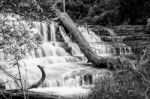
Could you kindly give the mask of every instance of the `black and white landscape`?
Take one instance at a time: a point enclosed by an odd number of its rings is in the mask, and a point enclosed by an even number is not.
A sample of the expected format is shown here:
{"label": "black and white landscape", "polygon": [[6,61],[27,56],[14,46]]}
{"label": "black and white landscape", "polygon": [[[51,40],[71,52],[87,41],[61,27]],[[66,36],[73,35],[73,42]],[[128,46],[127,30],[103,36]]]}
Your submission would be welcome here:
{"label": "black and white landscape", "polygon": [[73,0],[0,0],[0,99],[150,99],[150,25],[150,0]]}

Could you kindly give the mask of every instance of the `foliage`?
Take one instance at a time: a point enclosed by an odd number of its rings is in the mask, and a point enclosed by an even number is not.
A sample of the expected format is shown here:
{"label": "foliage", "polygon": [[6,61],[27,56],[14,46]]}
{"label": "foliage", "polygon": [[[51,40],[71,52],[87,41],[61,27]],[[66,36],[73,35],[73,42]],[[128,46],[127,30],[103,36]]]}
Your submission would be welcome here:
{"label": "foliage", "polygon": [[[144,14],[148,12],[144,9],[149,9],[149,7],[147,6],[145,6],[145,2],[148,2],[148,0],[129,0],[131,1],[125,0],[66,0],[66,4],[65,5],[66,11],[71,17],[75,21],[79,23],[91,24],[106,25],[110,25],[129,24],[146,24],[146,21],[149,16],[150,15]],[[0,10],[3,11],[10,11],[21,15],[26,17],[27,18],[31,18],[41,20],[49,20],[57,17],[56,16],[54,9],[58,9],[62,11],[63,11],[63,0],[3,0],[1,1]]]}
{"label": "foliage", "polygon": [[[0,27],[1,27],[0,31],[0,35],[1,39],[0,44],[1,45],[0,48],[3,50],[1,51],[7,54],[7,57],[9,57],[11,61],[18,60],[22,59],[27,53],[28,51],[29,53],[32,49],[37,47],[37,46],[40,42],[40,38],[38,34],[33,32],[33,31],[30,30],[34,27],[32,23],[33,22],[28,21],[28,23],[24,21],[20,21],[21,19],[19,18],[18,20],[17,17],[13,23],[13,20],[8,20],[7,18],[5,19],[1,19],[0,22]],[[8,16],[6,15],[8,14],[4,15],[4,16]],[[15,18],[15,13],[14,16]]]}
{"label": "foliage", "polygon": [[149,99],[150,97],[150,66],[150,50],[148,49],[146,49],[143,54],[142,54],[137,62],[133,64],[128,61],[127,61],[123,63],[118,62],[118,66],[119,64],[121,68],[116,69],[113,74],[113,76],[112,78],[108,77],[101,77],[95,82],[95,86],[92,90],[90,94],[88,95],[86,99]]}
{"label": "foliage", "polygon": [[53,1],[51,0],[50,1],[50,2],[47,0],[42,1],[40,0],[1,0],[0,3],[0,12],[4,12],[4,13],[6,12],[18,14],[25,18],[26,19],[32,19],[40,21],[45,20],[49,20],[47,21],[52,20],[50,19],[56,17],[52,8],[51,9],[52,5],[53,4],[49,4]]}
{"label": "foliage", "polygon": [[[66,11],[71,17],[72,18],[77,22],[89,24],[109,25],[127,24],[144,24],[146,23],[147,15],[143,14],[146,13],[148,13],[143,9],[145,9],[144,6],[145,8],[144,2],[146,2],[146,0],[145,1],[135,0],[129,0],[131,1],[125,0],[80,0],[76,1],[72,0],[66,0]],[[62,12],[63,7],[61,6],[63,6],[62,2],[59,2],[57,6],[60,6],[56,8],[59,8]]]}
{"label": "foliage", "polygon": [[[11,15],[4,13],[1,15],[0,24],[0,47],[1,53],[4,53],[6,55],[8,64],[10,66],[5,66],[5,67],[10,68],[16,68],[18,69],[18,73],[19,77],[16,77],[8,72],[6,68],[5,70],[4,66],[0,66],[0,69],[6,74],[14,80],[18,86],[23,92],[24,96],[25,96],[25,91],[24,93],[25,88],[24,88],[22,76],[20,67],[19,62],[19,61],[27,55],[27,53],[29,53],[41,43],[41,39],[40,36],[32,31],[30,30],[34,27],[32,23],[30,20],[26,21],[19,17],[15,14],[11,13]],[[12,15],[12,20],[6,18],[11,17]],[[27,97],[23,97],[25,98]]]}

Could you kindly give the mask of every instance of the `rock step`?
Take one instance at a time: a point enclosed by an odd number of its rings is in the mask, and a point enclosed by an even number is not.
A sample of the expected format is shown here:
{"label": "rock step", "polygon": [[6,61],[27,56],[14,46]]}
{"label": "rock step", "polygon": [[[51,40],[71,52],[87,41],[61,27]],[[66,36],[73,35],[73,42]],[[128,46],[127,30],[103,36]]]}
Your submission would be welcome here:
{"label": "rock step", "polygon": [[[133,53],[137,55],[144,49],[142,48],[145,48],[150,47],[150,34],[143,32],[143,31],[145,27],[146,26],[143,26],[139,27],[141,26],[136,27],[136,25],[132,30],[132,25],[131,27],[129,26],[130,27],[125,28],[127,27],[121,28],[122,27],[117,28],[119,27],[113,27],[114,33],[118,34],[117,35],[116,37],[112,38],[112,36],[100,36],[102,40],[113,45],[117,43],[123,43],[132,48]],[[114,41],[113,39],[115,39],[113,38],[118,39]],[[120,39],[121,41],[118,40]]]}
{"label": "rock step", "polygon": [[148,40],[149,41],[150,40],[150,36],[144,35],[140,36],[142,35],[136,35],[132,36],[100,36],[101,39],[106,42],[119,41],[117,42],[122,41],[127,41],[140,40],[145,40],[143,41]]}
{"label": "rock step", "polygon": [[145,45],[149,45],[150,43],[150,41],[144,41],[139,40],[135,41],[128,41],[122,42],[130,46]]}
{"label": "rock step", "polygon": [[[141,48],[142,49],[145,47],[150,47],[150,34],[143,32],[145,30],[146,26],[147,25],[140,26],[142,25],[119,25],[121,26],[116,26],[106,27],[112,29],[112,31],[102,26],[87,26],[90,28],[95,32],[95,34],[99,36],[104,42],[109,44],[110,45],[115,48],[127,47],[131,47],[133,51],[134,54],[141,52]],[[111,32],[113,33],[109,33],[109,31]],[[115,34],[117,35],[114,35]]]}
{"label": "rock step", "polygon": [[[134,36],[139,35],[147,35],[144,33],[140,32],[136,32],[132,31],[134,32],[114,32],[119,36],[133,36],[136,35]],[[150,36],[149,34],[148,36]]]}
{"label": "rock step", "polygon": [[150,37],[141,37],[143,36],[139,37],[134,36],[132,37],[128,37],[122,40],[125,41],[136,41],[134,40],[139,41],[149,41],[150,43]]}

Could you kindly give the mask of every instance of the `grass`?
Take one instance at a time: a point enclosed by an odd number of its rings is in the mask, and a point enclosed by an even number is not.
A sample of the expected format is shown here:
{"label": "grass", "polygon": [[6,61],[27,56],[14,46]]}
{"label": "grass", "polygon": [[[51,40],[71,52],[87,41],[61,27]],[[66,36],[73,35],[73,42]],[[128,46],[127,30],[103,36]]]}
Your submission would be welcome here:
{"label": "grass", "polygon": [[[123,61],[125,62],[120,61],[116,64],[117,66],[114,71],[113,72],[113,77],[106,76],[100,77],[98,78],[94,84],[95,84],[95,86],[88,95],[87,97],[81,97],[78,99],[150,99],[150,51],[149,49],[145,49],[147,50],[144,50],[142,55],[140,55],[139,59],[136,60],[136,63],[132,64],[128,61]],[[119,65],[119,68],[116,68],[118,67]]]}

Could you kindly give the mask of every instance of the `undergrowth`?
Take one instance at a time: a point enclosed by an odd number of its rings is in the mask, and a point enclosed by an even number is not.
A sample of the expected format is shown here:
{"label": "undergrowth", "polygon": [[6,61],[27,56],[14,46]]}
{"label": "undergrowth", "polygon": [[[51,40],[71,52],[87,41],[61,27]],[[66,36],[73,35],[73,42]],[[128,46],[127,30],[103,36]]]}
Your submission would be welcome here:
{"label": "undergrowth", "polygon": [[[95,86],[91,91],[86,98],[84,96],[84,98],[82,97],[81,99],[150,99],[150,49],[146,48],[148,49],[143,50],[143,51],[139,58],[135,61],[118,61],[116,65],[118,65],[117,66],[113,72],[113,77],[111,77],[111,78],[107,76],[99,77],[94,84],[95,84]],[[117,67],[120,66],[119,68]]]}

